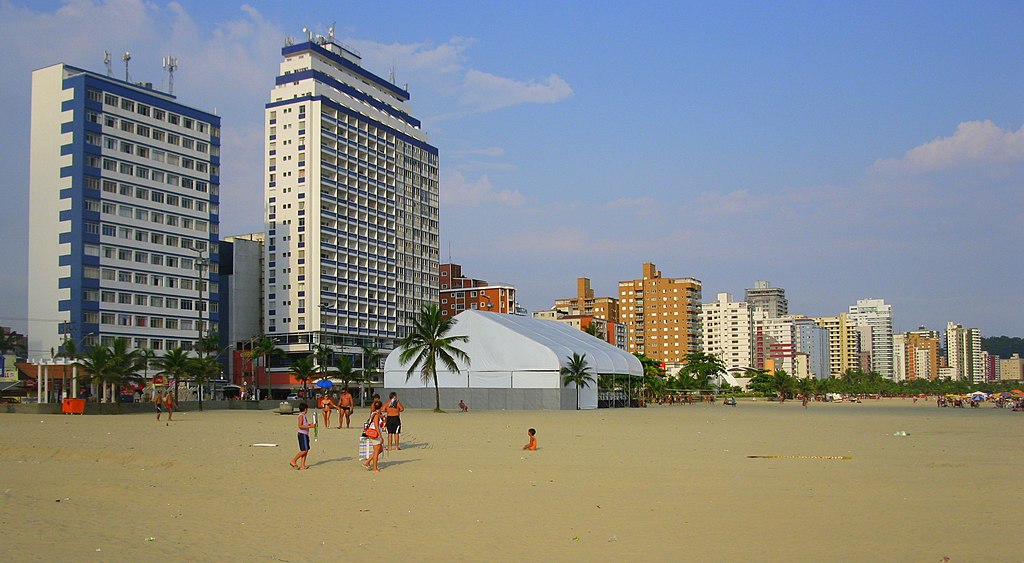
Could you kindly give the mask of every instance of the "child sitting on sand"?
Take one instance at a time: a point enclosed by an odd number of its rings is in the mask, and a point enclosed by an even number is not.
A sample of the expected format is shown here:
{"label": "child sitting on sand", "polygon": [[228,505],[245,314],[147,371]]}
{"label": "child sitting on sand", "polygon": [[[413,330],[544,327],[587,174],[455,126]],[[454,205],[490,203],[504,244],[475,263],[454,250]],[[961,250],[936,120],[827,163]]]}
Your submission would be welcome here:
{"label": "child sitting on sand", "polygon": [[527,450],[533,451],[537,450],[537,441],[535,435],[537,431],[533,428],[528,429],[529,440],[528,444],[524,445],[522,449]]}

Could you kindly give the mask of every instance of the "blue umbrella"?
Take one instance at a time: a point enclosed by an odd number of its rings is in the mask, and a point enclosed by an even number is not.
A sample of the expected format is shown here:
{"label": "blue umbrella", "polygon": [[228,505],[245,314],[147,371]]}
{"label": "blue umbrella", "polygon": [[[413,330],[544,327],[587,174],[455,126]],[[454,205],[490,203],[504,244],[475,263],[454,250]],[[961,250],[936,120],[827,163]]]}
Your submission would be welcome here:
{"label": "blue umbrella", "polygon": [[320,379],[316,384],[318,387],[323,388],[329,388],[334,386],[333,382],[331,380],[325,379]]}

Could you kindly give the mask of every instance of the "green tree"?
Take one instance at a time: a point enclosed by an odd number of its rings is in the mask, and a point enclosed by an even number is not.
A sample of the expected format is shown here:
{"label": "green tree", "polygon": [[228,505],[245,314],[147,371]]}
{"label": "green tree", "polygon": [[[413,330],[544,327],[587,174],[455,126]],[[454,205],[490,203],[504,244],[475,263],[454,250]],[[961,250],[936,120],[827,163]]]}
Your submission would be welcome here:
{"label": "green tree", "polygon": [[362,366],[359,379],[360,387],[360,391],[359,396],[360,406],[363,406],[364,396],[363,388],[364,384],[371,384],[376,381],[376,377],[379,372],[379,361],[383,354],[378,347],[370,343],[362,345],[361,356]]}
{"label": "green tree", "polygon": [[14,331],[10,331],[0,330],[0,356],[11,352],[17,353],[20,351],[24,352],[23,340],[24,336]]}
{"label": "green tree", "polygon": [[796,383],[796,389],[801,395],[809,400],[814,396],[817,387],[816,380],[812,377],[807,377],[803,378],[799,378]]}
{"label": "green tree", "polygon": [[[190,358],[188,361],[188,371],[198,386],[202,388],[213,379],[219,378],[222,374],[222,367],[215,357],[205,356],[204,357]],[[201,390],[198,396],[200,410],[203,410],[203,394]]]}
{"label": "green tree", "polygon": [[438,363],[451,372],[461,373],[456,360],[461,360],[468,365],[471,359],[465,352],[456,346],[457,343],[469,341],[467,336],[448,336],[454,325],[453,318],[442,316],[437,304],[429,303],[422,306],[418,315],[414,318],[412,331],[399,342],[400,360],[403,364],[409,364],[407,379],[416,371],[420,370],[422,379],[425,383],[433,381],[436,401],[435,412],[443,412],[440,407],[439,389],[436,372]]}
{"label": "green tree", "polygon": [[697,389],[703,390],[712,387],[710,379],[725,371],[725,366],[717,356],[701,352],[691,352],[684,357],[685,366],[680,370],[679,374],[680,382],[685,382],[691,384]]}
{"label": "green tree", "polygon": [[590,368],[586,359],[586,354],[581,356],[575,351],[571,357],[566,357],[568,363],[560,369],[563,386],[567,386],[573,383],[576,387],[576,410],[580,410],[579,397],[581,388],[588,387],[595,382],[594,376],[590,372]]}
{"label": "green tree", "polygon": [[604,327],[598,325],[598,323],[592,321],[584,330],[584,332],[602,340],[606,340],[606,335]]}
{"label": "green tree", "polygon": [[292,372],[295,378],[302,383],[303,396],[308,398],[308,382],[320,372],[320,368],[315,362],[315,356],[312,355],[298,359],[292,366]]}
{"label": "green tree", "polygon": [[769,396],[775,394],[775,386],[773,376],[764,370],[749,370],[745,373],[749,378],[748,389],[763,396]]}
{"label": "green tree", "polygon": [[178,403],[178,388],[180,380],[187,376],[190,372],[189,354],[179,347],[167,350],[163,356],[156,359],[153,364],[160,374],[165,376],[173,380],[174,403]]}
{"label": "green tree", "polygon": [[775,371],[772,377],[775,390],[783,401],[786,398],[792,398],[796,385],[796,378],[795,378],[784,370],[775,370]]}
{"label": "green tree", "polygon": [[103,386],[103,390],[100,395],[99,401],[104,402],[106,398],[106,383],[110,378],[110,348],[107,346],[94,346],[86,353],[78,357],[75,363],[83,372],[87,377],[91,384],[99,383]]}
{"label": "green tree", "polygon": [[[259,358],[267,376],[268,391],[267,398],[270,398],[271,388],[271,380],[269,368],[269,358],[279,357],[284,355],[284,351],[277,347],[276,341],[266,336],[262,336],[255,341],[250,349],[245,351],[245,355],[250,359]],[[258,371],[253,370],[255,379],[254,386],[256,390],[257,399],[259,399],[259,380]]]}
{"label": "green tree", "polygon": [[197,343],[197,354],[201,357],[215,357],[219,356],[221,338],[218,333],[212,332],[202,337]]}
{"label": "green tree", "polygon": [[343,388],[348,388],[349,382],[354,381],[360,376],[354,371],[353,362],[349,356],[341,356],[337,363],[337,367],[331,372],[333,376],[341,380],[343,384]]}

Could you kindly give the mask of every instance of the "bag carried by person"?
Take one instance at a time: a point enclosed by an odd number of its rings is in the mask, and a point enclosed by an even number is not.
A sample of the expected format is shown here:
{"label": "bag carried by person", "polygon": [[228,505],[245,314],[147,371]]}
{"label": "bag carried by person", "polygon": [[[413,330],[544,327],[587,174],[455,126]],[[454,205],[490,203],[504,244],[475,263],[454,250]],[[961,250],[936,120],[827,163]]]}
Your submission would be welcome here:
{"label": "bag carried by person", "polygon": [[372,413],[370,417],[364,425],[362,436],[368,438],[372,439],[376,439],[380,438],[380,431],[372,423],[373,416]]}

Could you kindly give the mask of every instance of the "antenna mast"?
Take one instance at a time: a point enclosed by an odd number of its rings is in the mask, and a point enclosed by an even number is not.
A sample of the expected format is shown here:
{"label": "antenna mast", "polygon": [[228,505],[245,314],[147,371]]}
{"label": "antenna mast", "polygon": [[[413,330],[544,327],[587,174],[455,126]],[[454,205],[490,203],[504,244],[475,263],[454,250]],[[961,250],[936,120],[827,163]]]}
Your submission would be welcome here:
{"label": "antenna mast", "polygon": [[125,65],[125,81],[130,83],[130,78],[128,68],[131,57],[131,53],[126,51],[122,57]]}
{"label": "antenna mast", "polygon": [[108,77],[113,77],[112,65],[111,61],[110,50],[104,50],[104,62],[106,69]]}
{"label": "antenna mast", "polygon": [[169,55],[163,58],[163,68],[168,72],[168,93],[173,95],[173,78],[175,70],[178,68],[178,58]]}

